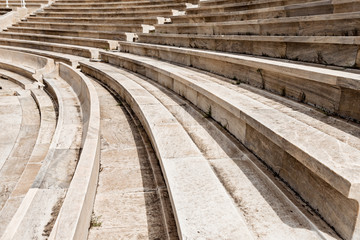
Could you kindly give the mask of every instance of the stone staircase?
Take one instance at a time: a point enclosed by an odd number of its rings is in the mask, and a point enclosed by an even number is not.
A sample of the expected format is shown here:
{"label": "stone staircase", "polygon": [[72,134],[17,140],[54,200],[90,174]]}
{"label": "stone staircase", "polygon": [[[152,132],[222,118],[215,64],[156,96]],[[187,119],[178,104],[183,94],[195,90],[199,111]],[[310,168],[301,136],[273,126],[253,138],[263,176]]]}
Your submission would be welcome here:
{"label": "stone staircase", "polygon": [[[15,118],[7,141],[1,144],[0,173],[2,188],[0,201],[1,239],[258,239],[359,239],[360,162],[359,23],[360,1],[356,0],[217,0],[201,1],[169,0],[159,1],[139,0],[57,0],[0,33],[0,83],[6,90],[0,90],[0,107],[11,102],[15,107],[1,111],[0,117],[8,124],[8,115]],[[24,117],[29,117],[36,130],[19,145],[22,129],[28,129]],[[22,152],[21,160],[12,157],[12,151]],[[15,168],[5,167],[13,165],[12,159],[20,164]],[[20,96],[10,96],[15,89]]]}

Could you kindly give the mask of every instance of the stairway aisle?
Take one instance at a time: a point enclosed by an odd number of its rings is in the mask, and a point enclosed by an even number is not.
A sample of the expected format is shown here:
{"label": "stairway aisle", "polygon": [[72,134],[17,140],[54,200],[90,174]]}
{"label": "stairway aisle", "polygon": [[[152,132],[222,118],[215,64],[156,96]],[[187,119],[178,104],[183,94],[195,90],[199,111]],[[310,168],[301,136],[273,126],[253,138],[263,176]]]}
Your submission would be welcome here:
{"label": "stairway aisle", "polygon": [[101,165],[92,221],[88,239],[177,239],[176,226],[166,188],[158,162],[143,128],[126,104],[120,100],[97,82],[93,81],[99,97],[101,112]]}

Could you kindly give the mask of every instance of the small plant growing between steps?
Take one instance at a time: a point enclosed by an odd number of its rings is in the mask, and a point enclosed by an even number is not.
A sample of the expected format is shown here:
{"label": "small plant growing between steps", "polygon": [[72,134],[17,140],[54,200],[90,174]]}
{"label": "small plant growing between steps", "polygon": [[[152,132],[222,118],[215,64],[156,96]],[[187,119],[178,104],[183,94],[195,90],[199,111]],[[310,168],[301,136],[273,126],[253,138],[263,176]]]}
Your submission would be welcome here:
{"label": "small plant growing between steps", "polygon": [[299,102],[304,103],[306,99],[306,94],[302,91],[299,95]]}
{"label": "small plant growing between steps", "polygon": [[207,118],[211,118],[212,116],[212,110],[210,105],[209,108],[207,112],[205,113],[204,117]]}
{"label": "small plant growing between steps", "polygon": [[101,227],[102,225],[102,221],[100,221],[101,215],[99,216],[97,216],[93,213],[91,217],[90,226],[90,228],[97,227]]}
{"label": "small plant growing between steps", "polygon": [[261,76],[262,84],[262,89],[265,89],[265,78],[264,80],[262,69],[258,68],[257,71],[260,75]]}
{"label": "small plant growing between steps", "polygon": [[281,89],[281,96],[286,96],[286,88],[285,87]]}

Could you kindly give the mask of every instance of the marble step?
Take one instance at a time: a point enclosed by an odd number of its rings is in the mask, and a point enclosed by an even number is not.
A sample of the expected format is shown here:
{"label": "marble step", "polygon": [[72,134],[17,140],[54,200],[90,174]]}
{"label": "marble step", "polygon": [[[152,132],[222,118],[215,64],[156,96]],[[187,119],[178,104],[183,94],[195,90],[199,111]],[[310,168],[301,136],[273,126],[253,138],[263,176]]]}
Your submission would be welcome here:
{"label": "marble step", "polygon": [[82,23],[68,23],[46,22],[47,23],[41,22],[31,22],[28,21],[24,22],[20,22],[13,26],[8,28],[10,31],[17,27],[24,28],[46,29],[57,30],[65,30],[80,31],[84,30],[87,31],[116,32],[141,32],[148,33],[154,30],[153,26],[142,24],[104,24]]}
{"label": "marble step", "polygon": [[138,33],[139,42],[146,43],[175,46],[180,47],[188,47],[202,49],[245,54],[292,60],[303,62],[316,63],[345,67],[360,68],[359,48],[360,38],[356,36],[256,36],[234,35],[211,35],[189,34],[160,34],[156,33],[144,34]]}
{"label": "marble step", "polygon": [[79,6],[73,7],[72,6],[68,7],[54,6],[48,7],[43,10],[46,12],[66,12],[81,11],[89,13],[92,12],[133,12],[150,10],[154,9],[161,10],[175,9],[180,10],[184,10],[186,7],[185,3],[175,3],[171,4],[159,4],[140,6],[136,5],[132,6],[115,6],[96,7],[88,6],[83,7]]}
{"label": "marble step", "polygon": [[7,46],[26,48],[50,51],[67,54],[71,54],[77,56],[95,59],[99,58],[98,57],[98,49],[92,48],[73,45],[53,43],[49,43],[37,41],[21,40],[16,39],[12,39],[0,38],[0,45]]}
{"label": "marble step", "polygon": [[210,239],[224,238],[235,239],[242,238],[253,239],[241,215],[219,181],[207,161],[182,126],[166,108],[151,94],[128,77],[129,73],[101,63],[81,63],[82,71],[97,78],[117,92],[130,106],[141,122],[151,141],[161,165],[171,200],[180,238],[187,238],[194,239],[204,236]]}
{"label": "marble step", "polygon": [[[134,17],[135,12],[131,11],[120,11],[116,12],[116,11],[104,13],[105,12],[93,12],[87,13],[75,11],[73,12],[40,12],[36,13],[36,16],[45,17],[92,17],[92,18],[96,17],[100,18],[101,17],[105,17],[109,18],[112,17]],[[165,16],[172,16],[173,14],[173,10],[149,10],[147,11],[138,11],[135,13],[142,17],[147,16],[152,16],[156,17]]]}
{"label": "marble step", "polygon": [[116,40],[121,40],[132,41],[135,37],[134,33],[118,32],[100,31],[78,30],[55,29],[37,28],[14,27],[10,27],[4,32],[11,34],[38,34],[42,35],[70,37],[86,38],[90,38],[95,40],[95,41],[103,39]]}
{"label": "marble step", "polygon": [[307,0],[303,1],[297,0],[256,0],[256,1],[236,3],[234,4],[232,3],[228,4],[202,7],[201,5],[197,8],[189,9],[187,10],[187,14],[196,14],[207,13],[222,12],[241,11],[259,9],[291,5],[296,5],[296,4],[300,5],[307,4],[313,6],[313,5],[317,6],[319,3],[326,2],[323,0]]}
{"label": "marble step", "polygon": [[189,13],[185,16],[172,16],[172,23],[183,23],[192,22],[196,23],[207,22],[214,22],[237,21],[247,20],[264,19],[287,17],[307,16],[327,14],[340,13],[344,13],[359,12],[359,5],[357,1],[347,0],[345,1],[321,1],[313,3],[296,4],[276,7],[263,8],[259,9],[238,11],[234,11],[220,12],[216,11],[212,13],[208,12],[203,13],[199,14],[189,14]]}
{"label": "marble step", "polygon": [[350,69],[332,68],[317,64],[307,65],[294,62],[265,58],[195,49],[173,47],[149,44],[120,42],[120,51],[157,58],[174,63],[190,66],[226,77],[235,84],[248,84],[277,94],[282,96],[315,106],[321,111],[325,111],[329,114],[339,115],[345,118],[351,118],[360,121],[360,109],[354,107],[360,99],[358,94],[360,81],[359,72]]}
{"label": "marble step", "polygon": [[161,5],[166,4],[171,4],[184,2],[187,3],[196,3],[199,1],[193,0],[166,0],[162,1],[126,1],[128,2],[120,1],[116,1],[96,2],[86,2],[84,3],[83,1],[79,2],[63,2],[57,1],[50,6],[55,7],[111,7],[116,6],[114,7],[121,6],[144,6],[157,4]]}
{"label": "marble step", "polygon": [[[101,52],[101,59],[106,62],[117,65],[151,78],[181,95],[190,101],[216,120],[239,139],[242,143],[267,164],[307,202],[345,239],[357,239],[356,219],[359,219],[356,200],[358,182],[360,178],[357,168],[360,151],[344,141],[339,141],[337,137],[328,134],[320,129],[316,129],[293,117],[286,112],[282,112],[257,100],[256,96],[252,98],[220,83],[207,74],[161,61],[126,53],[113,53]],[[332,201],[325,201],[321,199],[335,199]]]}
{"label": "marble step", "polygon": [[360,36],[360,12],[355,12],[353,13],[327,14],[323,15],[279,18],[273,19],[251,20],[222,22],[200,23],[165,24],[155,25],[156,31],[158,33],[194,34],[219,35],[268,35],[297,36],[335,36]]}
{"label": "marble step", "polygon": [[31,22],[48,22],[69,23],[83,23],[104,24],[111,24],[115,23],[130,24],[145,24],[152,25],[163,22],[157,17],[146,17],[140,18],[136,17],[122,18],[86,18],[82,17],[76,18],[71,17],[69,18],[44,17],[29,17],[25,20]]}
{"label": "marble step", "polygon": [[50,35],[37,34],[27,33],[20,33],[4,32],[0,32],[0,38],[7,38],[12,39],[27,40],[43,42],[57,43],[84,46],[113,50],[118,48],[118,44],[116,41],[108,40],[104,40],[93,38],[71,37],[58,36]]}

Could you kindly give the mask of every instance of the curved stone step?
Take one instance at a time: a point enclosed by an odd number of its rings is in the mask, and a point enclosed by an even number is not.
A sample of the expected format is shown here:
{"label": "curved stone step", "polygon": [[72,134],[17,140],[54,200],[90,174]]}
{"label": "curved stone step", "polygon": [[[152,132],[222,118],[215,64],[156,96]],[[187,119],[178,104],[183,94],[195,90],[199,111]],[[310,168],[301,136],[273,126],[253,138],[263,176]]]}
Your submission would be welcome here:
{"label": "curved stone step", "polygon": [[338,1],[318,0],[310,0],[302,1],[298,0],[282,1],[276,0],[272,1],[266,0],[259,0],[249,4],[245,3],[233,4],[229,4],[217,6],[199,7],[200,8],[187,9],[187,14],[213,13],[218,12],[223,12],[242,11],[256,9],[266,9],[274,7],[285,6],[284,9],[290,12],[300,12],[305,10],[309,12],[307,13],[302,13],[307,15],[311,12],[314,16],[315,14],[334,13],[359,11],[360,9],[358,0],[342,0]]}
{"label": "curved stone step", "polygon": [[101,24],[97,24],[89,23],[91,24],[63,23],[54,23],[50,22],[44,23],[30,22],[26,21],[28,22],[20,22],[14,27],[10,27],[7,29],[11,30],[17,27],[29,28],[33,28],[61,30],[71,30],[80,31],[82,30],[107,32],[150,32],[148,31],[143,31],[143,26],[139,24],[107,24],[105,25]]}
{"label": "curved stone step", "polygon": [[43,75],[48,73],[52,71],[54,67],[54,62],[53,60],[27,53],[22,53],[5,49],[0,49],[0,59],[3,70],[5,68],[21,74],[27,77],[37,81],[42,82]]}
{"label": "curved stone step", "polygon": [[80,151],[82,130],[81,110],[79,101],[69,85],[61,78],[49,79],[45,81],[47,90],[55,101],[58,107],[58,120],[54,134],[48,151],[32,180],[28,183],[31,187],[26,193],[23,200],[3,234],[1,239],[21,239],[25,236],[29,239],[35,238],[44,239],[48,237],[58,214],[64,198],[74,174]]}
{"label": "curved stone step", "polygon": [[360,12],[350,13],[330,14],[302,17],[291,17],[260,20],[236,21],[209,23],[194,23],[172,24],[163,24],[155,25],[156,33],[162,33],[189,34],[222,35],[262,35],[267,36],[271,35],[298,36],[336,36],[360,36],[360,29],[359,25],[360,21]]}
{"label": "curved stone step", "polygon": [[[22,33],[4,32],[0,32],[0,38],[18,39],[23,40],[27,40],[43,42],[57,43],[84,46],[95,48],[99,48],[111,50],[114,50],[118,48],[118,42],[116,41],[99,39],[95,38],[72,37],[65,37],[61,35],[58,36],[41,34]],[[98,33],[99,35],[102,33]]]}
{"label": "curved stone step", "polygon": [[218,35],[180,34],[138,33],[139,42],[174,46],[181,47],[189,47],[219,51],[271,57],[306,62],[345,67],[358,68],[360,67],[359,37],[331,36],[253,36],[231,35]]}
{"label": "curved stone step", "polygon": [[360,100],[358,92],[360,80],[358,71],[342,69],[333,69],[320,65],[307,65],[290,62],[280,61],[273,59],[267,59],[243,55],[238,55],[211,51],[190,49],[148,44],[120,42],[121,51],[158,58],[163,60],[194,67],[232,79],[234,84],[246,83],[305,103],[316,106],[322,111],[332,114],[337,114],[346,118],[350,118],[359,121],[360,117],[359,112],[359,108],[355,107]]}
{"label": "curved stone step", "polygon": [[79,30],[68,30],[54,29],[30,28],[14,27],[10,27],[7,32],[12,33],[26,33],[33,34],[50,35],[54,36],[55,35],[59,36],[76,37],[85,38],[98,39],[121,40],[133,41],[134,35],[134,33],[116,32],[93,31]]}
{"label": "curved stone step", "polygon": [[28,16],[27,21],[34,22],[52,22],[73,23],[86,23],[105,24],[109,23],[111,24],[115,22],[120,22],[124,24],[146,24],[151,25],[156,24],[162,22],[157,18],[159,17],[146,17],[140,18],[136,17],[120,18],[113,17],[115,18],[85,18],[80,16],[79,18],[69,17],[71,18],[67,18],[45,17],[40,17],[34,16],[36,17],[29,17]]}
{"label": "curved stone step", "polygon": [[48,51],[52,51],[61,53],[70,54],[83,57],[97,59],[98,57],[98,49],[91,48],[65,44],[49,43],[36,41],[22,40],[12,39],[0,38],[0,45],[26,48],[30,48]]}
{"label": "curved stone step", "polygon": [[177,239],[177,231],[169,197],[159,164],[146,133],[142,127],[140,122],[126,104],[117,97],[116,93],[92,80],[99,97],[101,114],[101,149],[99,181],[96,194],[93,211],[93,222],[95,218],[99,223],[91,226],[88,239],[102,239],[113,238],[122,239],[126,238],[173,239]]}
{"label": "curved stone step", "polygon": [[[19,135],[21,129],[23,114],[21,103],[18,96],[16,96],[16,90],[21,90],[20,86],[7,79],[7,75],[8,71],[1,69],[0,75],[1,75],[0,81],[0,85],[3,89],[0,89],[0,103],[1,115],[0,113],[1,122],[0,129],[1,127],[0,136],[0,170],[4,164],[11,153]],[[3,191],[1,195],[6,194]]]}
{"label": "curved stone step", "polygon": [[195,0],[171,0],[155,1],[149,0],[151,1],[122,1],[116,0],[118,1],[105,1],[107,2],[91,1],[86,2],[82,1],[59,1],[55,2],[50,6],[55,7],[96,7],[125,6],[143,6],[159,4],[158,5],[168,4],[183,3],[181,2],[192,3],[196,3],[199,1]]}
{"label": "curved stone step", "polygon": [[175,216],[177,221],[178,233],[181,238],[188,238],[192,239],[205,236],[211,239],[220,238],[231,238],[235,239],[243,237],[247,239],[252,239],[242,217],[236,209],[234,205],[204,157],[183,128],[159,101],[148,92],[130,79],[127,72],[119,70],[105,64],[97,63],[81,63],[81,66],[86,66],[88,71],[83,67],[83,71],[95,77],[116,91],[128,103],[139,119],[147,132],[160,162],[170,195]]}
{"label": "curved stone step", "polygon": [[[13,190],[9,196],[0,212],[1,225],[0,232],[0,236],[2,235],[22,201],[34,180],[50,147],[56,124],[56,116],[54,106],[52,101],[46,93],[42,89],[38,89],[33,85],[31,80],[27,79],[28,83],[25,85],[25,78],[20,84],[27,86],[32,85],[31,94],[36,102],[40,115],[40,126],[35,145],[34,146],[30,157],[24,169]],[[19,76],[12,75],[8,77],[14,78],[14,81],[19,80]]]}
{"label": "curved stone step", "polygon": [[[320,214],[328,223],[334,227],[339,234],[348,239],[356,239],[357,235],[356,222],[359,216],[356,208],[358,199],[358,182],[360,178],[357,168],[360,151],[346,143],[341,141],[290,116],[245,95],[240,94],[232,89],[212,81],[209,75],[199,73],[195,71],[156,60],[125,53],[109,53],[101,52],[101,58],[106,62],[121,66],[149,77],[172,89],[189,100],[222,124],[246,146],[265,162],[315,209],[317,209]],[[320,199],[337,199],[325,202]],[[312,194],[317,191],[317,195]],[[311,189],[306,188],[310,185]],[[351,219],[351,223],[347,222]]]}
{"label": "curved stone step", "polygon": [[[244,215],[246,222],[253,234],[259,239],[289,239],[289,235],[293,239],[337,239],[338,237],[324,222],[308,213],[306,209],[295,200],[295,204],[285,197],[286,189],[279,190],[279,182],[265,175],[273,175],[270,172],[265,170],[265,174],[259,168],[260,163],[257,158],[242,146],[239,146],[238,142],[227,134],[224,130],[208,117],[204,117],[205,113],[197,110],[192,104],[170,90],[148,79],[140,78],[135,76],[131,78],[151,93],[169,110],[184,128],[209,162],[220,180],[234,200],[240,212]],[[304,213],[308,215],[306,218]]]}
{"label": "curved stone step", "polygon": [[81,102],[83,131],[81,145],[81,153],[77,165],[76,170],[73,176],[63,204],[50,235],[48,239],[85,239],[88,235],[92,211],[98,179],[99,169],[100,147],[100,109],[98,96],[94,87],[88,79],[78,71],[60,62],[59,67],[59,76],[67,81],[71,86]]}
{"label": "curved stone step", "polygon": [[[37,140],[43,136],[39,136],[40,126],[40,113],[35,101],[28,90],[23,92],[19,90],[17,98],[19,99],[22,111],[22,117],[20,130],[15,143],[5,162],[1,162],[0,177],[1,183],[0,214],[3,215],[3,211],[9,214],[6,203],[14,201],[9,197],[16,194],[15,190],[23,174],[28,163],[36,159],[36,151],[40,151],[40,145],[36,146]],[[9,220],[7,215],[0,221],[8,222],[11,218],[11,214]],[[1,225],[0,234],[1,236],[6,226],[7,225]],[[11,120],[16,122],[16,118]],[[7,127],[12,127],[10,123]],[[14,202],[18,202],[17,198]],[[5,120],[4,124],[6,124]]]}
{"label": "curved stone step", "polygon": [[4,49],[8,49],[10,50],[23,52],[32,54],[45,57],[47,58],[54,59],[54,61],[61,62],[65,63],[71,66],[76,68],[76,65],[77,67],[79,61],[84,60],[86,59],[84,58],[68,54],[56,53],[57,52],[46,51],[34,49],[16,47],[6,46],[1,46],[0,44],[0,48]]}
{"label": "curved stone step", "polygon": [[91,12],[133,12],[151,10],[151,9],[164,10],[173,9],[182,10],[186,9],[186,7],[185,3],[157,3],[159,4],[148,5],[142,6],[144,5],[136,5],[138,4],[130,5],[123,5],[115,6],[117,5],[106,7],[94,7],[90,6],[84,7],[68,7],[54,6],[48,7],[43,10],[46,12],[73,12],[75,8],[77,12],[78,11],[81,11],[90,13]]}
{"label": "curved stone step", "polygon": [[[108,13],[99,12],[95,12],[87,13],[76,11],[72,11],[74,12],[40,12],[36,13],[36,16],[47,17],[132,17],[134,16],[134,12],[130,11],[106,12]],[[173,10],[150,10],[146,11],[139,11],[135,12],[140,16],[157,16],[155,17],[162,16],[172,16],[173,14]]]}
{"label": "curved stone step", "polygon": [[212,22],[235,21],[262,19],[276,18],[283,17],[289,17],[306,16],[327,14],[340,13],[354,12],[359,11],[357,1],[347,0],[345,1],[321,1],[314,4],[312,3],[296,4],[284,6],[264,8],[259,9],[238,11],[232,10],[234,11],[220,12],[214,11],[213,13],[207,12],[195,14],[189,14],[189,13],[185,16],[173,16],[171,21],[175,23],[198,22]]}

